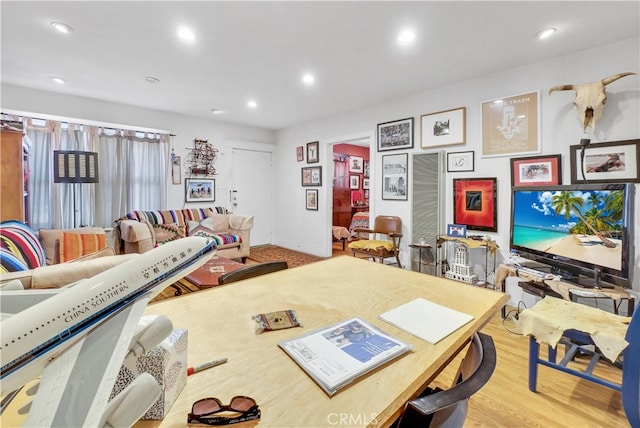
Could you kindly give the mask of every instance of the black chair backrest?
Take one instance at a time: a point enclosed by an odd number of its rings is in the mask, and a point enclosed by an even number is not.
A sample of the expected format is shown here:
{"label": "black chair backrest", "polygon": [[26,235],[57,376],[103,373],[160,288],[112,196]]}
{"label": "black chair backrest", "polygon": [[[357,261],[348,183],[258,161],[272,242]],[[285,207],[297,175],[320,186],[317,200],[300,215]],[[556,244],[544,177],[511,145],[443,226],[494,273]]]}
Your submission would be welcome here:
{"label": "black chair backrest", "polygon": [[486,384],[495,370],[496,364],[496,355],[495,344],[490,336],[477,332],[472,338],[470,346],[459,370],[458,383],[448,390],[442,390],[420,397],[408,402],[397,427],[431,427],[444,425],[453,426],[463,426],[467,411],[468,399]]}
{"label": "black chair backrest", "polygon": [[254,265],[250,265],[222,275],[218,279],[218,284],[222,285],[246,279],[277,271],[283,270],[288,268],[288,265],[286,261],[277,261],[273,262],[267,262]]}

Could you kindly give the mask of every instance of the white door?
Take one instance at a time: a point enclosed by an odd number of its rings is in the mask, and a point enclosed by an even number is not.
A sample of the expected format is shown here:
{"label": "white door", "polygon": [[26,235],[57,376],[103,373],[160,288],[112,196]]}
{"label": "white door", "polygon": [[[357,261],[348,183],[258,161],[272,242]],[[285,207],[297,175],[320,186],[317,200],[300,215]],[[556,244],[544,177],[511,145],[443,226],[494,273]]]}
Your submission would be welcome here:
{"label": "white door", "polygon": [[232,158],[231,208],[234,213],[254,216],[254,224],[250,237],[250,246],[270,244],[272,236],[272,152],[238,149],[232,149]]}

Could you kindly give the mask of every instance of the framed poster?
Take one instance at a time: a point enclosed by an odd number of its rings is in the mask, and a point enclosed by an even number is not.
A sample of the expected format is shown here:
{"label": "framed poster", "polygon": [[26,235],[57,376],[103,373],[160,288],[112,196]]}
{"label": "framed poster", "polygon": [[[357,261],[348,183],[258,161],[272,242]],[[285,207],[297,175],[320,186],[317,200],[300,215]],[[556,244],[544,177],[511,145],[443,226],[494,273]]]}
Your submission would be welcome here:
{"label": "framed poster", "polygon": [[550,185],[560,185],[562,180],[561,165],[561,154],[555,155],[518,158],[511,158],[511,186],[527,186]]}
{"label": "framed poster", "polygon": [[639,170],[640,160],[640,139],[612,142],[596,143],[585,146],[584,153],[581,145],[570,145],[571,180],[572,184],[584,182],[585,179],[590,183],[607,183],[640,182],[640,174]]}
{"label": "framed poster", "polygon": [[349,167],[349,172],[359,173],[363,173],[364,169],[364,162],[362,157],[354,156],[350,156],[348,157]]}
{"label": "framed poster", "polygon": [[318,141],[314,142],[307,143],[306,147],[307,151],[307,163],[318,163],[319,161],[319,142]]}
{"label": "framed poster", "polygon": [[364,167],[363,174],[366,178],[370,177],[370,161],[366,160],[365,159],[363,163]]}
{"label": "framed poster", "polygon": [[172,175],[172,184],[177,185],[181,184],[181,157],[179,156],[172,156],[172,162],[171,160],[172,167],[171,171]]}
{"label": "framed poster", "polygon": [[466,108],[462,107],[456,109],[448,110],[435,113],[427,114],[421,116],[421,148],[429,148],[450,145],[465,144],[466,128],[465,122],[466,118]]}
{"label": "framed poster", "polygon": [[447,153],[447,172],[470,172],[474,171],[474,151],[466,151],[464,152],[455,152]]}
{"label": "framed poster", "polygon": [[322,186],[322,166],[317,166],[315,167],[305,167],[301,168],[301,176],[302,186]]}
{"label": "framed poster", "polygon": [[389,200],[407,200],[408,191],[407,187],[408,165],[408,154],[389,155],[382,156],[382,182],[382,199]]}
{"label": "framed poster", "polygon": [[413,129],[414,117],[383,123],[377,125],[378,151],[396,150],[401,149],[413,148]]}
{"label": "framed poster", "polygon": [[350,189],[355,190],[359,190],[360,188],[360,175],[350,175]]}
{"label": "framed poster", "polygon": [[296,156],[297,162],[300,162],[304,160],[304,148],[303,146],[300,146],[296,147]]}
{"label": "framed poster", "polygon": [[306,209],[309,210],[318,210],[318,189],[306,189],[306,199],[305,197],[306,203]]}
{"label": "framed poster", "polygon": [[185,181],[185,202],[210,202],[215,201],[215,179],[191,179],[187,178]]}
{"label": "framed poster", "polygon": [[482,156],[486,157],[497,156],[505,156],[517,154],[541,153],[539,118],[539,91],[526,93],[487,101],[481,103],[482,127]]}
{"label": "framed poster", "polygon": [[468,230],[476,230],[492,232],[497,232],[497,178],[477,178],[472,179],[453,179],[454,199],[454,224],[466,225]]}
{"label": "framed poster", "polygon": [[370,188],[370,179],[368,178],[364,178],[363,181],[363,189],[366,190]]}

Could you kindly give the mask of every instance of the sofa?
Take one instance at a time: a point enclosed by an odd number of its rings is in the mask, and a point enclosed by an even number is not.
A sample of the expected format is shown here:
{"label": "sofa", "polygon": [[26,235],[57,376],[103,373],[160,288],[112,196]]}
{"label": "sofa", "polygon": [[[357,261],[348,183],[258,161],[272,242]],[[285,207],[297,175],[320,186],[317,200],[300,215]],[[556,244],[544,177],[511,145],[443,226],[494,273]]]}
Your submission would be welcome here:
{"label": "sofa", "polygon": [[0,285],[12,284],[12,288],[57,288],[97,274],[134,257],[134,255],[116,256],[113,248],[106,245],[106,235],[104,229],[87,227],[71,229],[41,229],[35,232],[22,222],[13,220],[0,223]]}
{"label": "sofa", "polygon": [[116,252],[120,254],[143,253],[166,242],[188,236],[204,236],[215,240],[217,245],[217,255],[229,259],[241,259],[244,264],[250,253],[250,232],[253,225],[254,217],[220,212],[214,208],[201,208],[199,209],[184,209],[151,211],[137,210],[129,213],[117,220],[113,232],[113,238],[116,243]]}

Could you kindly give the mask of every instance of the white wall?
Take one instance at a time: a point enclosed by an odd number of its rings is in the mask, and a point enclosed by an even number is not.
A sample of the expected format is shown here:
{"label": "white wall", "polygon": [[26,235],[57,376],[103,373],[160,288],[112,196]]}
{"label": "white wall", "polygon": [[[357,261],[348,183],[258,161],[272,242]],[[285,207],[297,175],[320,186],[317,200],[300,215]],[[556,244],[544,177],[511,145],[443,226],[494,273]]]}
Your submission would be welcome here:
{"label": "white wall", "polygon": [[[474,150],[476,157],[475,172],[447,174],[445,223],[453,223],[452,179],[470,177],[498,177],[498,233],[487,234],[496,239],[503,253],[508,252],[510,215],[510,157],[481,158],[481,129],[480,104],[484,101],[540,89],[542,154],[562,154],[563,184],[570,184],[569,146],[577,144],[581,138],[591,138],[593,142],[615,141],[640,138],[640,80],[638,76],[628,76],[613,83],[607,87],[609,96],[603,119],[599,122],[594,135],[584,136],[572,104],[574,91],[547,93],[554,85],[591,82],[625,71],[639,72],[640,41],[637,37],[491,75],[483,76],[451,86],[412,95],[404,98],[317,120],[279,131],[277,135],[278,152],[275,158],[275,187],[289,191],[275,193],[275,203],[278,207],[274,232],[276,244],[323,256],[330,256],[331,188],[326,172],[330,167],[327,144],[353,135],[370,135],[375,146],[376,124],[409,117],[415,117],[414,148],[409,153],[420,153],[420,115],[466,106],[467,124],[466,144],[462,146],[448,146],[447,151]],[[295,162],[295,147],[316,140],[320,140],[320,157],[324,175],[319,197],[319,211],[306,211],[304,205],[304,188],[300,186],[300,168],[307,164]],[[372,217],[378,214],[400,215],[403,219],[405,236],[411,236],[411,182],[408,201],[382,201],[380,183],[381,154],[404,153],[405,151],[379,152],[372,146],[371,195],[373,199]],[[640,233],[637,227],[635,242],[636,251],[635,262],[634,289],[640,290]],[[636,225],[640,220],[640,186],[636,185]],[[409,265],[408,240],[404,239],[402,264]]]}
{"label": "white wall", "polygon": [[[229,188],[231,177],[231,148],[240,148],[252,150],[275,151],[275,131],[261,128],[225,123],[213,119],[209,120],[185,116],[168,112],[141,108],[83,97],[74,96],[3,84],[1,96],[2,111],[12,110],[73,118],[78,119],[81,124],[83,120],[108,123],[169,131],[175,135],[172,140],[176,156],[181,156],[183,178],[180,185],[169,185],[167,208],[177,209],[184,207],[184,177],[187,173],[184,163],[188,153],[187,148],[193,148],[195,138],[208,140],[220,151],[215,166],[217,170],[216,183],[216,200],[213,206],[224,206],[230,209],[229,196]],[[212,205],[190,203],[188,207],[195,208]]]}

